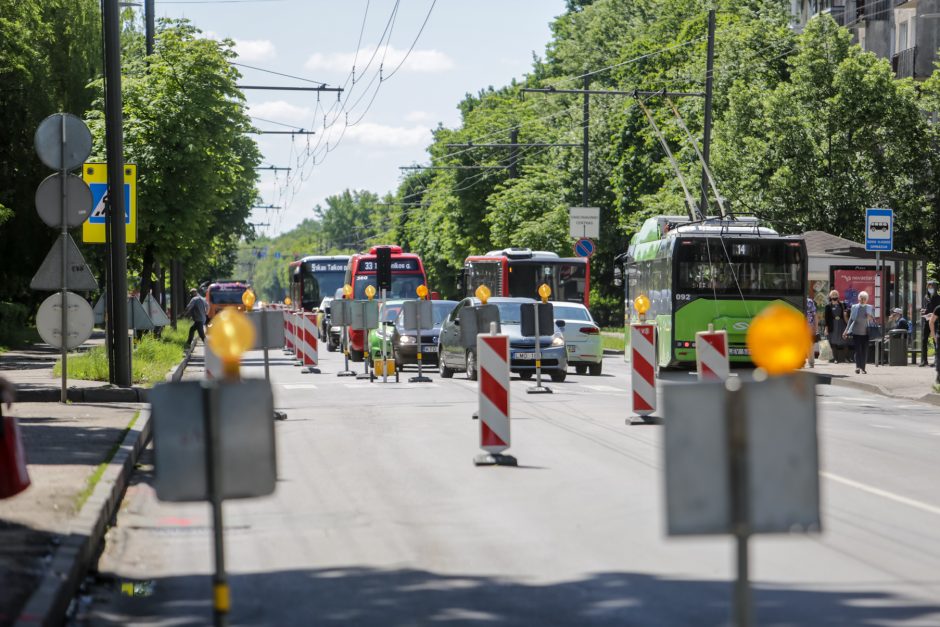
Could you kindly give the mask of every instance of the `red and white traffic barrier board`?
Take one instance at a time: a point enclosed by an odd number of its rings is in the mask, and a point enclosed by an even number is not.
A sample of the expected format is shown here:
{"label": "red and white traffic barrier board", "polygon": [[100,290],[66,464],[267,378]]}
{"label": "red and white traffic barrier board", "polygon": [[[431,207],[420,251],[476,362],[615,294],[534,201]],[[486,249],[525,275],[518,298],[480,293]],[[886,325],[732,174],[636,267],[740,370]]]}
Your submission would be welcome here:
{"label": "red and white traffic barrier board", "polygon": [[719,331],[704,331],[696,333],[696,360],[698,380],[714,380],[725,381],[729,376],[730,372],[727,333],[724,329]]}
{"label": "red and white traffic barrier board", "polygon": [[293,322],[290,311],[286,309],[283,309],[285,336],[285,352],[289,353],[293,353]]}
{"label": "red and white traffic barrier board", "polygon": [[515,465],[515,459],[509,456],[499,455],[510,447],[510,379],[509,356],[509,335],[478,334],[477,339],[477,356],[479,387],[479,403],[478,412],[480,428],[480,447],[489,454],[475,458],[477,465],[492,464],[504,464]]}
{"label": "red and white traffic barrier board", "polygon": [[317,370],[318,360],[318,346],[317,333],[316,314],[307,312],[301,314],[302,326],[302,336],[303,340],[302,345],[303,365],[306,367],[304,372],[320,372]]}
{"label": "red and white traffic barrier board", "polygon": [[646,416],[651,414],[655,411],[657,402],[656,393],[655,363],[656,359],[655,342],[655,325],[647,323],[633,323],[631,327],[631,355],[632,377],[632,408],[635,415]]}
{"label": "red and white traffic barrier board", "polygon": [[208,343],[203,344],[204,352],[204,373],[206,379],[221,379],[223,375],[222,365],[222,361],[218,355],[212,351]]}
{"label": "red and white traffic barrier board", "polygon": [[294,331],[293,335],[294,355],[298,362],[302,362],[303,356],[302,350],[303,338],[303,315],[302,311],[293,311],[291,318]]}

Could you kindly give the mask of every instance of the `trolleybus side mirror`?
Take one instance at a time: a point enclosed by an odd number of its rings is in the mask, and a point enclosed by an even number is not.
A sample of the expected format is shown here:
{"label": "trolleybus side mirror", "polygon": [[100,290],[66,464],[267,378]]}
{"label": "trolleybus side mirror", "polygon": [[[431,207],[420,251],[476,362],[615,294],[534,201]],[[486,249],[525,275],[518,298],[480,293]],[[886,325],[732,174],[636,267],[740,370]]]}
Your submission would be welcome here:
{"label": "trolleybus side mirror", "polygon": [[614,277],[613,281],[615,286],[619,287],[623,285],[623,272],[620,266],[616,266],[614,269]]}

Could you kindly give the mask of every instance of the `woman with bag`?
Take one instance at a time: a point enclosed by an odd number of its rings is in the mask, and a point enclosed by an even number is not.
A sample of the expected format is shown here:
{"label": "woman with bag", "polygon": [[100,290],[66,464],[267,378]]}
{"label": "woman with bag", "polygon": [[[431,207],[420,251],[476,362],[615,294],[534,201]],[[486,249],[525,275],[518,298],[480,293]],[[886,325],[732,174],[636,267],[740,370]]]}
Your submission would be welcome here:
{"label": "woman with bag", "polygon": [[824,310],[825,333],[833,353],[829,363],[837,363],[847,359],[847,347],[843,337],[847,320],[848,308],[846,304],[840,300],[840,296],[838,290],[832,290],[829,294],[829,301]]}
{"label": "woman with bag", "polygon": [[848,323],[842,337],[846,340],[850,334],[853,338],[856,369],[856,374],[862,373],[867,374],[866,370],[867,352],[871,327],[875,325],[873,308],[868,304],[869,296],[867,292],[861,291],[858,296],[859,302],[852,306]]}

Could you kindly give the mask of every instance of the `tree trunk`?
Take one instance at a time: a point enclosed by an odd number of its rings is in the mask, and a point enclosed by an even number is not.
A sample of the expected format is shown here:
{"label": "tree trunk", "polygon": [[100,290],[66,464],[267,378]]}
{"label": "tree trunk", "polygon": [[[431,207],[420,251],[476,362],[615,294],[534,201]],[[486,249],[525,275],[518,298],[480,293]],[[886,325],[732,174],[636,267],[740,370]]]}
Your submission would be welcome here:
{"label": "tree trunk", "polygon": [[143,303],[148,293],[150,293],[154,285],[152,278],[155,262],[153,246],[149,244],[144,250],[142,265],[139,299]]}

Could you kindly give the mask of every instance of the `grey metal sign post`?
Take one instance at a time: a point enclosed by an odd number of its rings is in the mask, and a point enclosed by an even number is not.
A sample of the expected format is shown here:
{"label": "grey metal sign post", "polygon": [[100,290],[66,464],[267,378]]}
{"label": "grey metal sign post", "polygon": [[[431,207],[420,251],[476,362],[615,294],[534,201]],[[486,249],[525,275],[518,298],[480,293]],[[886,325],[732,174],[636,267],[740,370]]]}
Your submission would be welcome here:
{"label": "grey metal sign post", "polygon": [[548,324],[550,329],[554,326],[553,315],[553,306],[548,303],[536,303],[530,304],[526,303],[521,306],[521,330],[523,336],[535,335],[535,349],[536,385],[528,388],[526,393],[535,394],[549,394],[554,392],[548,387],[542,385],[541,372],[541,328]]}
{"label": "grey metal sign post", "polygon": [[331,317],[330,324],[335,324],[341,327],[341,346],[344,357],[344,369],[336,374],[338,377],[355,376],[355,372],[349,369],[349,359],[348,330],[351,318],[350,305],[351,301],[344,298],[338,300],[334,300],[331,305]]}
{"label": "grey metal sign post", "polygon": [[[61,391],[60,402],[67,403],[68,353],[69,347],[66,338],[69,328],[68,318],[70,237],[68,232],[78,217],[86,216],[90,210],[90,191],[81,179],[70,175],[69,171],[80,167],[91,152],[91,134],[84,122],[72,114],[58,113],[45,118],[37,129],[34,138],[34,147],[41,161],[47,166],[58,171],[58,195],[57,200],[54,188],[55,182],[41,184],[36,196],[37,211],[42,219],[51,226],[61,229],[60,244],[59,283],[56,287],[61,294]],[[70,201],[76,207],[70,211]]]}
{"label": "grey metal sign post", "polygon": [[423,326],[421,322],[423,318],[433,321],[433,306],[431,302],[423,299],[415,301],[408,301],[404,304],[403,321],[405,329],[411,327],[415,328],[416,348],[416,353],[418,369],[418,376],[409,378],[409,382],[431,382],[432,380],[428,377],[423,376],[423,355],[422,332]]}

